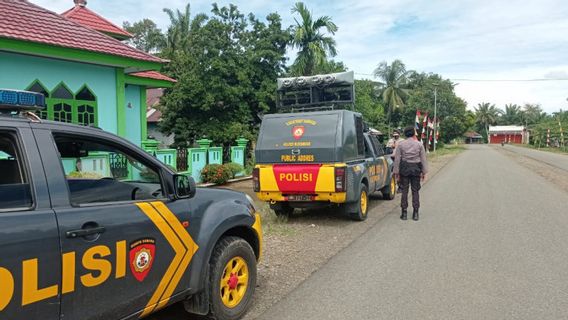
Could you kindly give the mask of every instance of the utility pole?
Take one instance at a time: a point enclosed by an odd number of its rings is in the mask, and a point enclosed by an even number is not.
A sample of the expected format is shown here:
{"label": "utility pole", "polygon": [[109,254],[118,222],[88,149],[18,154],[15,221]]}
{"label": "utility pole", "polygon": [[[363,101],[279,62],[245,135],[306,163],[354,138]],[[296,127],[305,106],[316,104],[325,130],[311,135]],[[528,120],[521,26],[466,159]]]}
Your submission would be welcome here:
{"label": "utility pole", "polygon": [[437,121],[438,123],[437,116],[437,88],[438,84],[436,82],[434,85],[434,128],[434,135],[433,139],[434,143],[433,149],[434,153],[436,151],[437,139],[436,132],[437,134]]}

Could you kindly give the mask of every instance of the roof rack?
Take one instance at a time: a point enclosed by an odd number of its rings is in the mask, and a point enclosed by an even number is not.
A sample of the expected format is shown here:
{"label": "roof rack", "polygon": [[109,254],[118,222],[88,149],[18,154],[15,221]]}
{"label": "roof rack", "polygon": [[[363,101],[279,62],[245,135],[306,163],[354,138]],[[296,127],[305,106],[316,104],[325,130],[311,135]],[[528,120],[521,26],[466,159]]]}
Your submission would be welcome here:
{"label": "roof rack", "polygon": [[8,89],[0,89],[0,116],[23,116],[35,122],[42,121],[33,111],[40,111],[45,110],[45,98],[43,94],[34,92]]}
{"label": "roof rack", "polygon": [[277,78],[277,108],[279,112],[301,112],[344,109],[347,110],[354,110],[355,95],[354,86],[354,74],[352,70],[349,72],[335,73],[301,77],[285,78]]}

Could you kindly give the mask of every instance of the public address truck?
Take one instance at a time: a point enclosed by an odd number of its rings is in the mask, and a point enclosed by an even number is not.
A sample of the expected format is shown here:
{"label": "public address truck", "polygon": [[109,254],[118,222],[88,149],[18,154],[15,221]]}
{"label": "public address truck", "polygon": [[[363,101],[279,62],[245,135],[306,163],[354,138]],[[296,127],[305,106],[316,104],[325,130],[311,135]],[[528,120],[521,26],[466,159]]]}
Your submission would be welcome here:
{"label": "public address truck", "polygon": [[277,92],[278,108],[285,113],[268,114],[263,117],[255,152],[256,165],[253,171],[253,187],[259,199],[268,202],[278,216],[289,216],[295,208],[314,208],[328,206],[339,206],[351,217],[356,220],[365,220],[367,216],[369,193],[380,191],[385,199],[393,199],[396,191],[396,181],[392,174],[392,158],[385,155],[384,149],[376,137],[370,133],[361,114],[347,109],[354,109],[354,82],[353,71],[308,77],[286,78],[278,79]]}
{"label": "public address truck", "polygon": [[144,317],[175,302],[182,302],[189,312],[219,319],[237,319],[243,316],[250,304],[256,284],[257,264],[262,248],[261,222],[250,198],[241,193],[218,189],[196,189],[193,179],[176,173],[153,157],[126,140],[96,128],[43,120],[33,114],[44,101],[43,95],[24,91],[0,90],[0,319],[19,320],[55,320],[136,319]]}

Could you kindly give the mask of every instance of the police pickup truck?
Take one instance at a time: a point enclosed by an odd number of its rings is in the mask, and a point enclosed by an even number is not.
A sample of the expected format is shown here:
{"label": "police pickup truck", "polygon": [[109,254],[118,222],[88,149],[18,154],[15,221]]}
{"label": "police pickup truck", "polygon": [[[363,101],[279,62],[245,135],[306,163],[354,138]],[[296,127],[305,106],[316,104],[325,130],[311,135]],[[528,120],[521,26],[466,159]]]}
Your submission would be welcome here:
{"label": "police pickup truck", "polygon": [[175,302],[183,302],[187,311],[220,319],[237,319],[243,316],[250,304],[256,285],[257,264],[262,248],[261,222],[250,198],[241,193],[217,189],[196,189],[193,179],[178,174],[128,141],[95,128],[42,120],[29,111],[44,104],[42,95],[23,91],[0,90],[0,319],[18,320],[51,319],[87,320],[102,319],[136,319],[144,317]]}
{"label": "police pickup truck", "polygon": [[365,125],[361,114],[340,108],[354,103],[353,72],[308,77],[278,79],[278,106],[291,112],[266,115],[263,117],[255,152],[257,164],[253,172],[254,189],[259,199],[268,202],[277,215],[290,215],[295,208],[312,208],[333,205],[340,207],[355,220],[365,220],[367,216],[369,194],[380,191],[385,199],[393,200],[396,190],[396,181],[392,174],[392,158],[386,155],[376,136],[371,134]]}

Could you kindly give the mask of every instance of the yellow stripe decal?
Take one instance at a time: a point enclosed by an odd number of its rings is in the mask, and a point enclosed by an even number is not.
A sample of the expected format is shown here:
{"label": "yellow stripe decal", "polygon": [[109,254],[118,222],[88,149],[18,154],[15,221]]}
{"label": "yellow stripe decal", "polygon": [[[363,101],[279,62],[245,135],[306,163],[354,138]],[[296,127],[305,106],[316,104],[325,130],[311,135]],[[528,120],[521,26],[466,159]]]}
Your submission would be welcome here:
{"label": "yellow stripe decal", "polygon": [[193,256],[199,247],[197,245],[193,240],[189,234],[174,214],[169,209],[166,205],[161,202],[152,202],[152,204],[162,215],[179,237],[185,249],[185,253],[174,275],[163,296],[165,298],[160,302],[156,308],[156,310],[163,308],[168,302],[170,298],[173,294],[190,263]]}
{"label": "yellow stripe decal", "polygon": [[187,268],[192,257],[198,248],[188,233],[183,227],[175,215],[161,202],[154,202],[152,203],[137,203],[137,205],[144,214],[146,214],[166,239],[174,251],[175,255],[167,269],[156,290],[147,304],[140,317],[144,317],[166,305]]}

